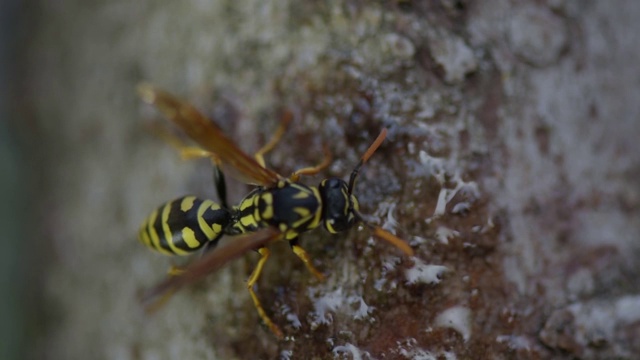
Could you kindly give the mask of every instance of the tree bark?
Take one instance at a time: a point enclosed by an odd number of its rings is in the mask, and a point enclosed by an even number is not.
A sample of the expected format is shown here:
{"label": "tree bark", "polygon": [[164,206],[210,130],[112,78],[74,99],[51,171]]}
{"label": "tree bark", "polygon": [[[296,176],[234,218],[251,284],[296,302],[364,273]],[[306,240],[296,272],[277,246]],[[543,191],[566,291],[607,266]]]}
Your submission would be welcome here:
{"label": "tree bark", "polygon": [[[43,253],[35,251],[42,282],[41,317],[31,357],[56,359],[297,358],[409,359],[414,358],[549,358],[566,359],[637,358],[640,317],[640,235],[639,66],[640,3],[636,1],[411,1],[256,1],[165,2],[112,0],[84,2],[41,2],[28,16],[33,26],[25,48],[22,87],[30,137],[36,140],[41,177],[36,193]],[[267,157],[267,166],[283,174],[321,161],[323,144],[330,147],[335,162],[319,176],[302,180],[312,186],[328,175],[346,178],[382,127],[389,127],[388,139],[362,170],[356,189],[362,211],[373,221],[410,242],[417,256],[408,259],[382,241],[373,240],[366,228],[334,236],[320,230],[304,235],[302,244],[329,279],[319,284],[284,244],[275,244],[257,290],[266,310],[288,337],[280,342],[262,326],[243,283],[258,258],[254,254],[177,293],[155,316],[145,316],[137,299],[139,292],[160,281],[173,260],[155,255],[135,240],[137,228],[158,204],[189,193],[215,199],[209,162],[181,161],[174,150],[149,132],[145,124],[161,117],[138,100],[133,89],[141,81],[149,81],[193,102],[213,119],[249,154],[258,149],[278,126],[283,108],[296,114],[282,142]],[[230,180],[230,200],[235,204],[250,188]]]}

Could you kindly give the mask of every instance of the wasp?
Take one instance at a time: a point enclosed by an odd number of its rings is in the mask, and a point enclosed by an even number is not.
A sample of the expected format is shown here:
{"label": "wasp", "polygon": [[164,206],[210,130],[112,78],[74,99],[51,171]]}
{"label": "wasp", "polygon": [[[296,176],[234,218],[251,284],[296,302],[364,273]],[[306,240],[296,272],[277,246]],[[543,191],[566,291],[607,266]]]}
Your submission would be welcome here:
{"label": "wasp", "polygon": [[[188,255],[204,247],[207,253],[183,269],[171,272],[168,278],[147,292],[142,301],[152,308],[183,286],[196,281],[249,251],[257,250],[261,257],[248,279],[246,285],[260,317],[267,327],[279,338],[283,336],[282,332],[266,313],[254,289],[270,253],[268,247],[269,243],[279,240],[288,240],[292,250],[316,278],[323,281],[324,275],[315,268],[309,255],[299,244],[301,234],[321,226],[330,233],[334,234],[348,230],[358,223],[368,226],[375,236],[391,243],[407,255],[412,256],[413,252],[407,243],[385,230],[366,221],[360,212],[354,188],[360,170],[385,139],[387,130],[383,129],[352,171],[348,182],[336,177],[323,179],[318,186],[308,186],[299,181],[301,177],[316,174],[328,166],[331,160],[326,150],[322,164],[297,170],[290,177],[284,177],[266,167],[263,155],[272,149],[281,137],[287,121],[283,122],[273,138],[252,157],[244,152],[212,121],[187,102],[165,91],[147,84],[140,84],[137,90],[143,101],[154,106],[198,145],[190,148],[176,139],[168,139],[185,157],[209,157],[214,164],[214,176],[221,203],[192,196],[185,196],[161,205],[144,222],[139,232],[139,240],[149,248],[166,255]],[[224,172],[238,180],[256,187],[235,206],[227,206]],[[236,237],[229,244],[212,251],[220,238],[225,235]]]}

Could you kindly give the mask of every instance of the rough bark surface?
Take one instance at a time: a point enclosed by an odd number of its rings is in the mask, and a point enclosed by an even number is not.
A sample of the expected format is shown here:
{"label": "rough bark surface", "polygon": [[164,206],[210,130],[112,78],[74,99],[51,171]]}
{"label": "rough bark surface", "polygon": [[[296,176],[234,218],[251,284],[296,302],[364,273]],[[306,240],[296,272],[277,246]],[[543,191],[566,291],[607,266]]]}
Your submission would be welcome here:
{"label": "rough bark surface", "polygon": [[[30,15],[32,26],[25,54],[25,96],[42,159],[38,206],[43,244],[41,312],[46,320],[30,343],[33,358],[68,359],[257,359],[475,359],[484,358],[631,359],[640,357],[640,150],[640,66],[640,1],[415,1],[149,1],[41,1]],[[323,143],[329,145],[335,161],[322,175],[346,177],[383,125],[390,128],[388,139],[363,170],[356,192],[371,220],[409,240],[417,255],[409,260],[362,229],[333,237],[319,230],[303,237],[302,243],[329,279],[318,284],[285,244],[275,244],[257,291],[268,312],[288,336],[280,342],[262,326],[243,283],[256,260],[254,253],[179,293],[154,317],[143,314],[136,295],[163,278],[171,260],[151,253],[135,240],[137,228],[153,208],[166,201],[190,193],[215,199],[208,162],[182,162],[173,149],[152,135],[143,124],[159,116],[135,97],[134,86],[145,79],[190,100],[215,119],[248,153],[257,149],[276,127],[281,108],[292,108],[297,115],[281,144],[267,156],[267,165],[283,174],[321,160]],[[231,181],[230,200],[238,201],[249,188]],[[321,176],[303,180],[316,185]]]}

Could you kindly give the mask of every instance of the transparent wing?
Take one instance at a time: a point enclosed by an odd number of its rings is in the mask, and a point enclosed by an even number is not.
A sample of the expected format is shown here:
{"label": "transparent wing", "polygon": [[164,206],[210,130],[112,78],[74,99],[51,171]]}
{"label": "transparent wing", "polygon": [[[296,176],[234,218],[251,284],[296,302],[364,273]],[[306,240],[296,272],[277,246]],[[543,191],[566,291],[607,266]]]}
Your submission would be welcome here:
{"label": "transparent wing", "polygon": [[153,312],[166,302],[170,297],[174,293],[184,286],[197,282],[206,276],[218,270],[230,262],[240,257],[250,251],[265,246],[269,243],[277,240],[282,237],[282,233],[274,228],[266,228],[256,232],[245,236],[235,237],[226,245],[211,251],[188,266],[182,274],[170,276],[166,279],[144,293],[141,298],[142,304],[147,312]]}
{"label": "transparent wing", "polygon": [[155,106],[203,149],[217,155],[221,161],[223,170],[231,176],[245,183],[264,186],[268,186],[277,182],[282,176],[262,166],[253,158],[238,148],[232,140],[228,138],[216,124],[202,114],[189,103],[163,90],[156,88],[149,84],[143,83],[138,86],[138,92],[143,101]]}

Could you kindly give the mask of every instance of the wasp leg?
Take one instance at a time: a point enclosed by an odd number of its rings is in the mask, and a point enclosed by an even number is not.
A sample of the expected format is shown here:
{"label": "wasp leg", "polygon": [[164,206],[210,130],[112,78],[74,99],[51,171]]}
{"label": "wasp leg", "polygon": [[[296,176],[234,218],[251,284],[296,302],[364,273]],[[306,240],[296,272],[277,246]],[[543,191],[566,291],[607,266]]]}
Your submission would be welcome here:
{"label": "wasp leg", "polygon": [[289,179],[293,182],[298,182],[301,175],[307,176],[314,175],[321,171],[330,165],[332,158],[331,153],[327,146],[324,146],[323,149],[324,157],[321,163],[315,166],[311,167],[307,167],[300,169],[296,171],[291,175]]}
{"label": "wasp leg", "polygon": [[262,167],[266,167],[264,157],[264,155],[272,150],[277,144],[280,140],[293,116],[293,115],[290,111],[286,111],[279,126],[267,144],[266,144],[254,154],[256,160]]}
{"label": "wasp leg", "polygon": [[163,294],[157,299],[154,300],[150,305],[146,306],[144,310],[148,314],[152,314],[159,310],[171,298],[176,291],[174,290],[170,290]]}
{"label": "wasp leg", "polygon": [[247,287],[256,308],[262,320],[267,326],[278,338],[282,338],[283,334],[281,330],[273,322],[266,313],[259,300],[253,288],[257,281],[270,254],[270,251],[265,247],[261,247],[258,251],[261,257],[252,273],[249,278],[247,282]]}
{"label": "wasp leg", "polygon": [[214,163],[217,163],[217,158],[211,153],[207,151],[194,146],[186,146],[178,149],[180,156],[183,160],[188,160],[202,158],[210,157]]}
{"label": "wasp leg", "polygon": [[229,208],[227,199],[226,188],[226,183],[224,175],[220,167],[221,165],[221,161],[217,155],[213,153],[195,146],[189,146],[176,136],[163,127],[158,125],[152,127],[151,131],[170,145],[177,151],[178,151],[182,159],[187,160],[201,158],[210,158],[211,161],[214,167],[213,178],[220,201],[223,208]]}
{"label": "wasp leg", "polygon": [[324,275],[313,266],[311,258],[307,252],[300,246],[298,245],[298,241],[299,237],[294,239],[290,240],[290,245],[293,251],[304,263],[309,271],[320,281],[324,281]]}
{"label": "wasp leg", "polygon": [[168,275],[171,276],[178,276],[184,273],[185,269],[185,268],[180,266],[174,265],[172,265],[167,272]]}
{"label": "wasp leg", "polygon": [[185,142],[165,128],[164,126],[158,125],[151,125],[151,132],[174,148],[180,155],[182,159],[187,160],[202,158],[210,158],[214,164],[219,165],[220,161],[216,155],[197,146],[188,146]]}

